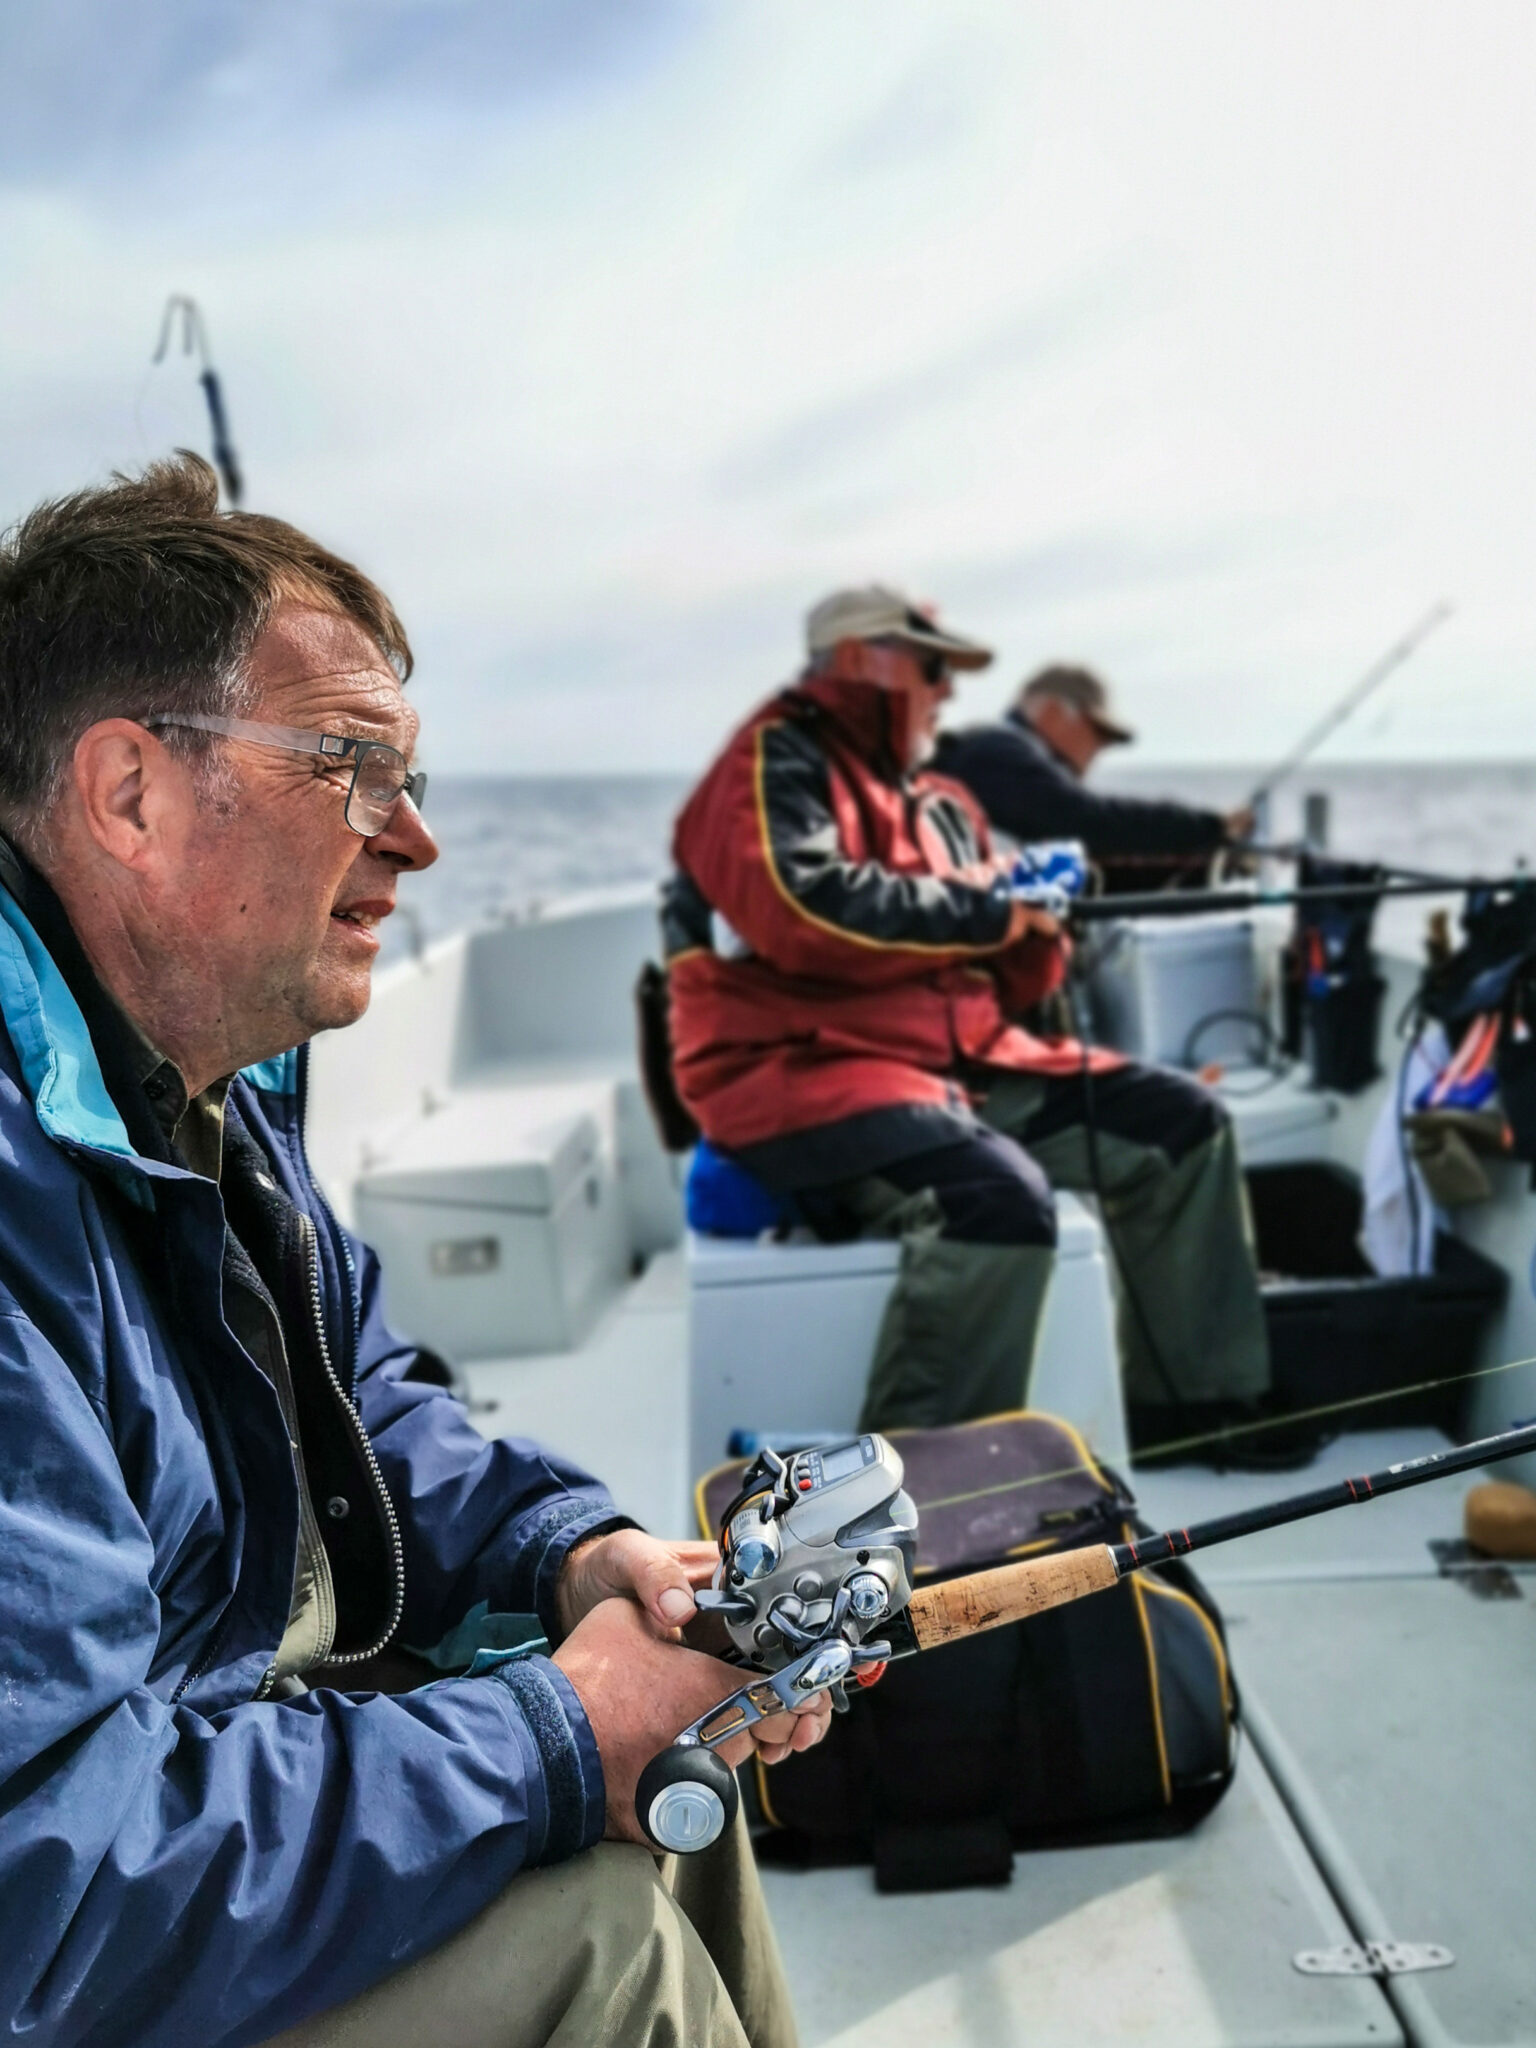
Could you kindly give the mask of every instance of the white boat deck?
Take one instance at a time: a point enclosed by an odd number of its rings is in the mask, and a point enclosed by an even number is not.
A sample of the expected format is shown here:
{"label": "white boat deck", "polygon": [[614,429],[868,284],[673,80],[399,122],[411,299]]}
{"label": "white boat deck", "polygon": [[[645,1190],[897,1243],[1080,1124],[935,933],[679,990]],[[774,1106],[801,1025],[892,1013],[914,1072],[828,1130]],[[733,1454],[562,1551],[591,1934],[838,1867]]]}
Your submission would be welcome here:
{"label": "white boat deck", "polygon": [[1250,1747],[1228,1796],[1196,1832],[1176,1840],[1034,1853],[1017,1858],[1011,1886],[946,1894],[879,1897],[868,1871],[764,1872],[807,2048],[931,2048],[937,2043],[993,2048],[1373,2048],[1406,2040],[1379,1986],[1357,1978],[1305,1977],[1292,1966],[1296,1951],[1344,1944],[1353,1937],[1259,1759]]}

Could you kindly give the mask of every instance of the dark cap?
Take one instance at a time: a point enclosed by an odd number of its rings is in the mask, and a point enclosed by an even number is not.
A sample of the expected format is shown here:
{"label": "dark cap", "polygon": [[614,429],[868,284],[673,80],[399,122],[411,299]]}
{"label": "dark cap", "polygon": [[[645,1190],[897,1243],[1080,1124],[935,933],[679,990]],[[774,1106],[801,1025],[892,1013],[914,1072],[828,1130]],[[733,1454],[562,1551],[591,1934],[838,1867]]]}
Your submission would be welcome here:
{"label": "dark cap", "polygon": [[1040,671],[1021,686],[1019,701],[1023,704],[1048,696],[1068,705],[1089,722],[1109,743],[1129,743],[1135,739],[1135,732],[1115,717],[1108,689],[1099,677],[1087,669],[1064,665],[1052,665]]}

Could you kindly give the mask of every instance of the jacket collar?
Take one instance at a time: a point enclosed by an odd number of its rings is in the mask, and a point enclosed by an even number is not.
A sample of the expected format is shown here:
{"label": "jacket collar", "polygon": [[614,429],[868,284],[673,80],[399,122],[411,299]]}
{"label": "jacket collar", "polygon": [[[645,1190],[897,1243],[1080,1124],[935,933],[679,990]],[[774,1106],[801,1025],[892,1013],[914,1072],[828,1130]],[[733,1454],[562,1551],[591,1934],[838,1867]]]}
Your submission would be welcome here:
{"label": "jacket collar", "polygon": [[[139,1058],[117,1009],[101,987],[53,889],[8,841],[0,836],[0,1016],[20,1063],[22,1080],[44,1133],[57,1142],[103,1154],[121,1165],[182,1175],[142,1089]],[[245,1071],[253,1085],[269,1092],[291,1093],[297,1078],[297,1054],[289,1053]]]}
{"label": "jacket collar", "polygon": [[814,705],[848,746],[888,781],[898,785],[904,778],[901,764],[908,757],[907,728],[911,712],[907,698],[868,682],[807,672],[785,692],[785,699]]}
{"label": "jacket collar", "polygon": [[[66,975],[58,955],[72,952],[84,960],[57,900],[42,878],[7,847],[0,869],[0,1013],[20,1063],[22,1079],[44,1132],[55,1141],[104,1153],[123,1161],[137,1161],[140,1150],[130,1139],[123,1112],[107,1082],[98,1050],[74,986],[80,974]],[[46,943],[39,926],[48,931],[52,944]]]}

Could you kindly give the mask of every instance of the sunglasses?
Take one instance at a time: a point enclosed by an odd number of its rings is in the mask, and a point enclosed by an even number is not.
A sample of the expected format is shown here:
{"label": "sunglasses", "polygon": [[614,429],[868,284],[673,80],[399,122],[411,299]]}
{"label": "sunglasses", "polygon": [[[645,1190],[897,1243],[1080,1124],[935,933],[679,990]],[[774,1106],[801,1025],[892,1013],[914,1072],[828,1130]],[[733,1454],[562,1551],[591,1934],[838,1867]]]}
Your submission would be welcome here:
{"label": "sunglasses", "polygon": [[150,729],[171,727],[209,732],[284,751],[325,757],[352,769],[344,813],[348,826],[362,837],[371,838],[388,828],[402,798],[408,798],[419,812],[423,806],[427,784],[426,771],[410,772],[406,757],[395,747],[373,741],[208,714],[154,714],[140,721]]}

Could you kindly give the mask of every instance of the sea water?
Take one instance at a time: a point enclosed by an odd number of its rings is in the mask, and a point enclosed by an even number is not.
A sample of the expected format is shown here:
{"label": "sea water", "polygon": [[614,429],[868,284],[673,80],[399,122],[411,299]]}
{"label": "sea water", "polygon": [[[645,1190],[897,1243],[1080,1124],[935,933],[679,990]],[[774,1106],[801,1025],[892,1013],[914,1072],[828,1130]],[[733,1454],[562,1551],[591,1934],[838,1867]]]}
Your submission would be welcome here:
{"label": "sea water", "polygon": [[[434,869],[403,881],[400,914],[386,929],[386,957],[400,957],[421,941],[588,890],[659,880],[666,871],[672,820],[689,787],[688,777],[441,778],[432,782],[429,818],[443,853]],[[1278,792],[1270,814],[1270,837],[1280,842],[1300,835],[1303,796],[1315,792],[1329,797],[1331,850],[1343,857],[1386,862],[1439,873],[1497,875],[1536,858],[1536,761],[1492,764],[1339,765],[1306,769]],[[1239,805],[1257,780],[1255,770],[1154,768],[1113,763],[1094,769],[1094,785],[1135,795],[1172,797],[1221,810]],[[1417,944],[1427,906],[1399,900],[1382,906],[1378,934],[1393,945]]]}

